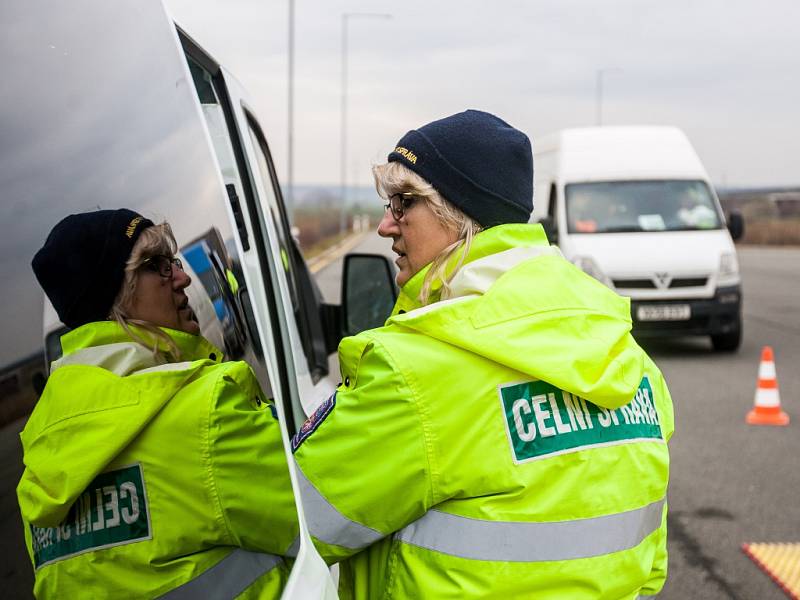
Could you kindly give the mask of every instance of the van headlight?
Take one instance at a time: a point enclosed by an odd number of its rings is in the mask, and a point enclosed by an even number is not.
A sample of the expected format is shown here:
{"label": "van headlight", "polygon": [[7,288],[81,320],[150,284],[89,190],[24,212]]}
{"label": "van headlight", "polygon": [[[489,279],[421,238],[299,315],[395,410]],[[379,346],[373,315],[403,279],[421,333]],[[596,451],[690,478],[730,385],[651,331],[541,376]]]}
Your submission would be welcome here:
{"label": "van headlight", "polygon": [[737,258],[735,253],[723,253],[720,258],[720,264],[719,271],[720,277],[729,277],[738,275],[739,271]]}
{"label": "van headlight", "polygon": [[578,256],[573,259],[574,264],[587,274],[604,284],[611,287],[609,280],[592,257],[588,256]]}

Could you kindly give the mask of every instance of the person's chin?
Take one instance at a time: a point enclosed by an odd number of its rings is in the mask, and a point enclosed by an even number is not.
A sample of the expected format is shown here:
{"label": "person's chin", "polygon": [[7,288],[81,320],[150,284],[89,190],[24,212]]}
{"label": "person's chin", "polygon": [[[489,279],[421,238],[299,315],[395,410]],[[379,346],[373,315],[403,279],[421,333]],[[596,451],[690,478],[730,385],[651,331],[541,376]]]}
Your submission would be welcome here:
{"label": "person's chin", "polygon": [[192,310],[185,310],[190,314],[188,315],[181,314],[179,317],[179,329],[184,332],[194,335],[199,335],[201,331],[199,323]]}
{"label": "person's chin", "polygon": [[200,335],[200,328],[199,324],[195,321],[191,321],[187,322],[183,322],[181,330],[192,335]]}
{"label": "person's chin", "polygon": [[400,268],[397,273],[395,280],[397,285],[402,288],[405,284],[412,276],[409,269],[405,268]]}

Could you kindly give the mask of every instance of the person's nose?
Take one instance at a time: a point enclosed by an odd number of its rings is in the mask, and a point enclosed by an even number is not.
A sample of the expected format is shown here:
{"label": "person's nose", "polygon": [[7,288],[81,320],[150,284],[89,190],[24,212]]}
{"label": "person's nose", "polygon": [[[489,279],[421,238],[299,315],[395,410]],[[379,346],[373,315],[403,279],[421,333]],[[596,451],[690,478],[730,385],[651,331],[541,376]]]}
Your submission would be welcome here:
{"label": "person's nose", "polygon": [[400,231],[398,223],[394,218],[390,210],[385,210],[382,218],[378,226],[377,231],[378,235],[385,238],[387,237],[391,237],[400,235]]}
{"label": "person's nose", "polygon": [[172,279],[173,287],[176,291],[186,289],[191,283],[191,277],[184,271],[173,266]]}

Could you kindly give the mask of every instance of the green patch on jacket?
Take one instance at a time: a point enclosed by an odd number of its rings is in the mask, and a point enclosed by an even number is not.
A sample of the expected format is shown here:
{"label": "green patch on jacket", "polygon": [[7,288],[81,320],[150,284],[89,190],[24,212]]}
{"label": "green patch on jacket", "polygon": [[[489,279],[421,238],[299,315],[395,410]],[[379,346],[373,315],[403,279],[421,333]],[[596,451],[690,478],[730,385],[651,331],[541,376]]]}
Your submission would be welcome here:
{"label": "green patch on jacket", "polygon": [[34,563],[37,569],[51,562],[94,550],[150,539],[151,532],[148,508],[141,466],[137,464],[98,475],[73,505],[64,521],[56,527],[42,528],[30,525]]}
{"label": "green patch on jacket", "polygon": [[603,408],[543,381],[533,381],[502,385],[498,389],[515,464],[596,447],[643,441],[663,441],[662,432],[649,379],[645,376],[642,380],[634,397],[629,403],[617,409]]}

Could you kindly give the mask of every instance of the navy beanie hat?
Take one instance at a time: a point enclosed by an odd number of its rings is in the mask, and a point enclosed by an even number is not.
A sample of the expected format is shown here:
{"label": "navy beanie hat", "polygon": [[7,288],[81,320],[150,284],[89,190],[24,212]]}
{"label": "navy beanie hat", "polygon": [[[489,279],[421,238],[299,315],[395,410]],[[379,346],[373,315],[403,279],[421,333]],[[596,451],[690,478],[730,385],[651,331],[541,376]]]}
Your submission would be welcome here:
{"label": "navy beanie hat", "polygon": [[37,279],[53,305],[61,321],[71,329],[90,322],[105,320],[123,283],[125,265],[139,236],[144,229],[153,225],[152,221],[127,208],[69,215],[55,226],[42,247],[33,258],[32,267]]}
{"label": "navy beanie hat", "polygon": [[478,222],[484,228],[506,223],[527,223],[533,208],[533,160],[530,140],[526,135],[492,114],[475,110],[468,110],[433,122],[405,134],[388,157],[388,162],[399,162],[426,180],[451,203]]}

